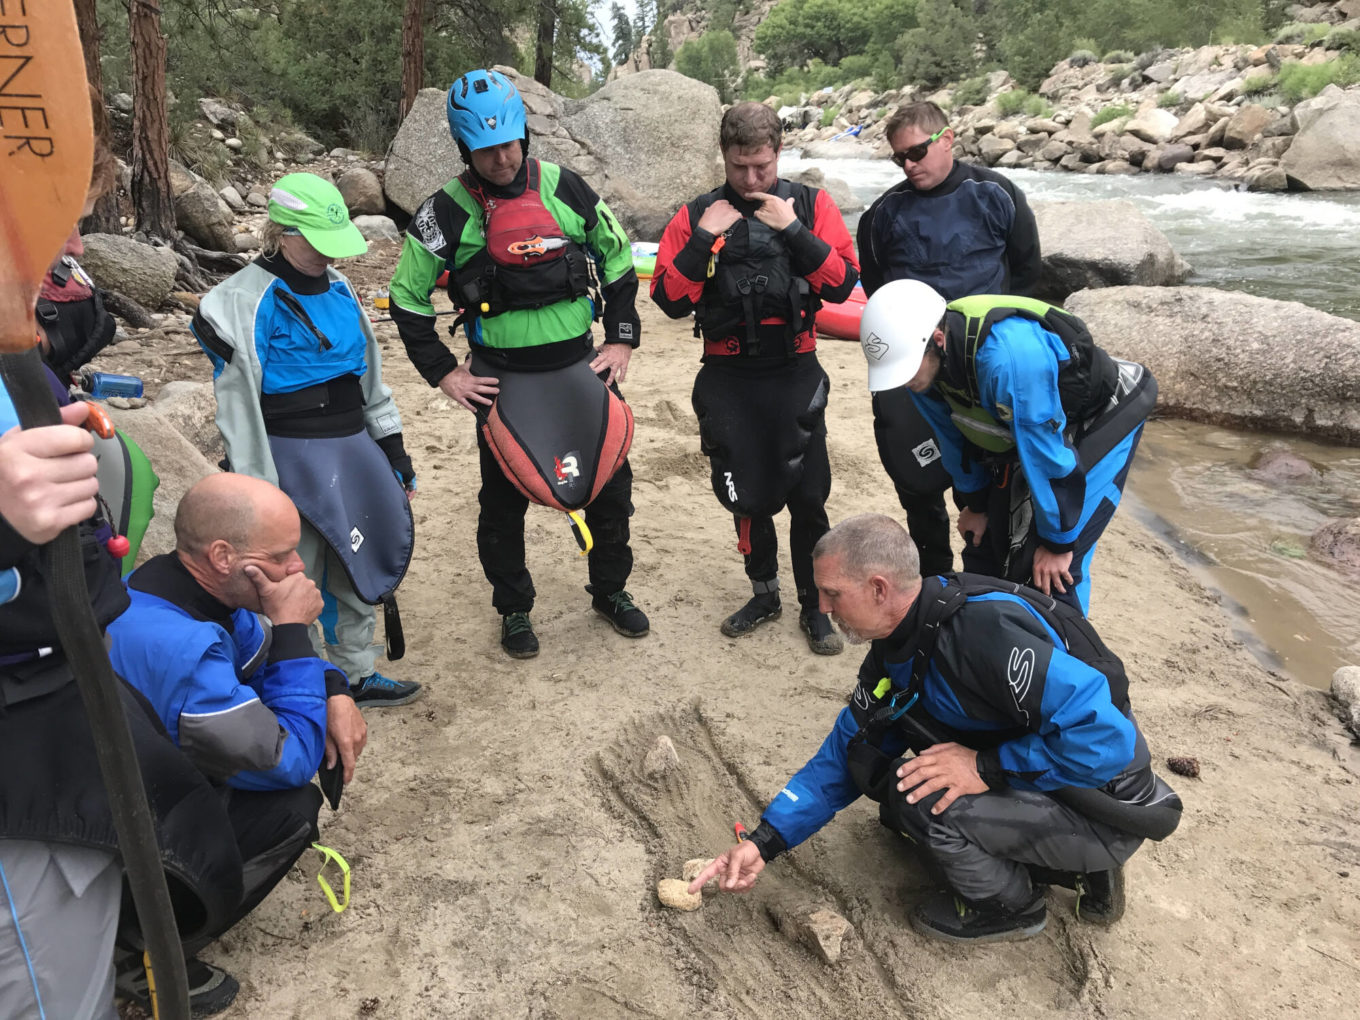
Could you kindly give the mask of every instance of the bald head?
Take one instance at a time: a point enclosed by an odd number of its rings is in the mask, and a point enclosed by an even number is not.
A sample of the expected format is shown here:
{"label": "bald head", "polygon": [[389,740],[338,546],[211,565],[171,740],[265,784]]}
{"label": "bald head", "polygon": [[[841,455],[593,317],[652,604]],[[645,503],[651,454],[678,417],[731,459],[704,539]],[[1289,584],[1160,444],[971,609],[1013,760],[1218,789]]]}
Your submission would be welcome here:
{"label": "bald head", "polygon": [[280,499],[291,510],[291,501],[276,487],[266,481],[235,473],[222,473],[205,477],[189,489],[179,503],[174,524],[177,551],[188,556],[199,556],[215,541],[224,541],[238,549],[243,549],[248,545],[261,510],[277,512]]}
{"label": "bald head", "polygon": [[259,610],[257,587],[245,574],[245,566],[254,565],[275,581],[302,567],[295,550],[300,537],[300,517],[290,498],[270,482],[234,473],[223,473],[206,477],[193,486],[180,501],[175,520],[176,547],[180,560],[203,588],[228,607]]}

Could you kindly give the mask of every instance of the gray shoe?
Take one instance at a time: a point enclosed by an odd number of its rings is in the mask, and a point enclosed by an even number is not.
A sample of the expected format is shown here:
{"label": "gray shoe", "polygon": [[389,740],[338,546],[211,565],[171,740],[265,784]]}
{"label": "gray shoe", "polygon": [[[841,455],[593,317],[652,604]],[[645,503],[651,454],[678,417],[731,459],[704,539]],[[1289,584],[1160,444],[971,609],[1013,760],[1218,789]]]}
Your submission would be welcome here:
{"label": "gray shoe", "polygon": [[819,655],[836,655],[842,653],[844,646],[843,638],[835,630],[826,614],[814,609],[800,612],[799,625],[806,637],[810,650]]}

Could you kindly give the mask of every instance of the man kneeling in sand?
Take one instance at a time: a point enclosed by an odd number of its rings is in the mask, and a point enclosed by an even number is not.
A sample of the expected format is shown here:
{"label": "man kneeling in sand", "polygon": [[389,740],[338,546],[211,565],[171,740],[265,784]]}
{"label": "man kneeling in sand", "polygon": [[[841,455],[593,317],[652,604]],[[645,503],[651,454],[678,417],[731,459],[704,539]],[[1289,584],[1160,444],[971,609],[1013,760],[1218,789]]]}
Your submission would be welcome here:
{"label": "man kneeling in sand", "polygon": [[717,875],[723,891],[748,891],[768,861],[804,841],[862,793],[879,802],[881,823],[906,837],[942,890],[912,911],[911,926],[928,937],[965,942],[1025,938],[1045,928],[1047,883],[1076,889],[1078,918],[1109,925],[1123,914],[1123,864],[1146,838],[1163,839],[1180,818],[1181,800],[1151,771],[1149,751],[1130,710],[1125,669],[1075,608],[1015,584],[970,573],[920,578],[917,548],[903,527],[887,516],[868,514],[850,518],[828,531],[814,547],[813,568],[821,605],[851,643],[871,642],[853,696],[820,749],[774,798],[751,837],[719,856],[689,887],[692,894]]}
{"label": "man kneeling in sand", "polygon": [[[256,907],[315,839],[322,794],[311,782],[323,761],[349,781],[366,741],[366,725],[341,671],[315,655],[307,632],[322,611],[322,598],[295,549],[300,538],[300,518],[289,497],[269,482],[228,472],[202,479],[183,496],[175,518],[176,552],[151,559],[126,580],[132,605],[109,628],[113,668],[151,702],[173,740],[208,778],[223,783],[222,794],[244,866],[245,894],[233,916],[214,934],[185,948],[195,1015],[208,1015],[229,1005],[238,987],[232,976],[196,960],[194,954]],[[118,992],[145,1003],[146,980],[137,958],[119,966]]]}

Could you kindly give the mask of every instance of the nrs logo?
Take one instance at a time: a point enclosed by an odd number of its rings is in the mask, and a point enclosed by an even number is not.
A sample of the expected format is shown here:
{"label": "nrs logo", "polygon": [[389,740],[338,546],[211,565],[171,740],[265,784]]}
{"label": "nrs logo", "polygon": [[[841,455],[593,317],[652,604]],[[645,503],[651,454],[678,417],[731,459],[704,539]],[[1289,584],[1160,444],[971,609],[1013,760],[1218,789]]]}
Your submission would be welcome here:
{"label": "nrs logo", "polygon": [[738,498],[732,474],[730,471],[725,471],[724,476],[729,500],[735,504]]}
{"label": "nrs logo", "polygon": [[557,478],[557,484],[562,485],[580,476],[577,452],[572,452],[555,459],[554,467]]}

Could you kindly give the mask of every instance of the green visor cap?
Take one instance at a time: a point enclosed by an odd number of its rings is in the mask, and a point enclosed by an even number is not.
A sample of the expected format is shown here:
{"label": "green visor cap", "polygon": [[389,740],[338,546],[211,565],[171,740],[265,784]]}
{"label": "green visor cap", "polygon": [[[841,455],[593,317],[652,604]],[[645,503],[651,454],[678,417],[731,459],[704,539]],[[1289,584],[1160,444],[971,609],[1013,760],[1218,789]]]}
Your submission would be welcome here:
{"label": "green visor cap", "polygon": [[296,228],[309,243],[323,256],[337,259],[365,254],[368,249],[367,242],[350,219],[349,212],[338,188],[318,176],[308,173],[293,173],[280,178],[270,191],[267,211],[269,219],[281,225]]}

